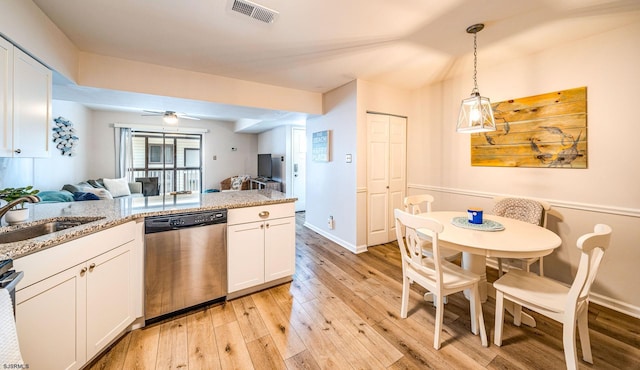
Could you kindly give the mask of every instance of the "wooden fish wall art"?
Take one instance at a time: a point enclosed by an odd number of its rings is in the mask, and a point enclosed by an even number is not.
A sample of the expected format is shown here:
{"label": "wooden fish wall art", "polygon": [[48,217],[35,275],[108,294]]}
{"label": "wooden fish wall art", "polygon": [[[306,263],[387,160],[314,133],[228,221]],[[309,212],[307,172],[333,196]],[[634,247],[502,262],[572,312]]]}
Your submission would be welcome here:
{"label": "wooden fish wall art", "polygon": [[587,168],[587,110],[586,87],[572,89],[498,102],[492,104],[497,131],[471,135],[471,165],[475,166],[569,168],[582,169]]}

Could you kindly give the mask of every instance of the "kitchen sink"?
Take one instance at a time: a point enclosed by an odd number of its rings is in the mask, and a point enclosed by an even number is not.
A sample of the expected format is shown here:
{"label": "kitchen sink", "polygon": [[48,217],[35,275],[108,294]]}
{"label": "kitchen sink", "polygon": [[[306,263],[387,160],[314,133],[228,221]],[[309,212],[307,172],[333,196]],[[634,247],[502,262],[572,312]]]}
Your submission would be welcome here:
{"label": "kitchen sink", "polygon": [[0,244],[16,242],[25,240],[76,227],[88,223],[102,219],[105,217],[69,217],[67,218],[57,219],[33,225],[27,226],[3,233],[0,233]]}

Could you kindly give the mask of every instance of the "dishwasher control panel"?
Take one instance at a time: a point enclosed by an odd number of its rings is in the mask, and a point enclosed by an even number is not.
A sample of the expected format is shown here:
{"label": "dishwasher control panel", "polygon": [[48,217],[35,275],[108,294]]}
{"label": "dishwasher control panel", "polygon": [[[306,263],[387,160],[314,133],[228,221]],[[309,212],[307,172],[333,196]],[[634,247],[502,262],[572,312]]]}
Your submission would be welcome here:
{"label": "dishwasher control panel", "polygon": [[226,208],[221,210],[206,211],[200,212],[175,214],[158,216],[153,216],[145,218],[145,234],[173,230],[190,227],[194,227],[206,225],[227,223],[227,212]]}

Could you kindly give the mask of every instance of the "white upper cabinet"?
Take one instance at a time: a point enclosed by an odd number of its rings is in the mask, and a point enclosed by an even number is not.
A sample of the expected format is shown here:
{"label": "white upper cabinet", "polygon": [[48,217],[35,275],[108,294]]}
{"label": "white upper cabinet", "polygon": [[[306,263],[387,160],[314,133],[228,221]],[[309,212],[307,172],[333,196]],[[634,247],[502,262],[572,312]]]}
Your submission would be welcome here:
{"label": "white upper cabinet", "polygon": [[49,157],[51,143],[50,136],[52,85],[52,71],[7,41],[0,38],[0,157]]}
{"label": "white upper cabinet", "polygon": [[12,112],[13,78],[13,45],[4,39],[0,37],[0,156],[5,157],[12,156],[13,152]]}

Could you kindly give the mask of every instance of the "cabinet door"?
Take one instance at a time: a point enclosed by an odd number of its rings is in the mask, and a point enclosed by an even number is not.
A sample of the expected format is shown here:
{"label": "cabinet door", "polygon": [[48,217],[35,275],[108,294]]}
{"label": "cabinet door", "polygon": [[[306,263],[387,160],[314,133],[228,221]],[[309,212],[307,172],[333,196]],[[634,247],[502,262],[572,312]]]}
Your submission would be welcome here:
{"label": "cabinet door", "polygon": [[276,219],[265,222],[265,282],[292,275],[295,270],[295,221],[293,216],[288,218]]}
{"label": "cabinet door", "polygon": [[85,302],[86,272],[81,272],[85,266],[81,265],[69,269],[16,292],[16,322],[20,346],[23,359],[32,369],[77,369],[84,365],[86,360],[85,344],[86,322]]}
{"label": "cabinet door", "polygon": [[0,37],[0,157],[9,157],[13,156],[12,141],[13,134],[12,129],[12,92],[13,68],[12,70],[13,60],[13,52],[14,46],[4,39]]}
{"label": "cabinet door", "polygon": [[251,287],[260,284],[264,282],[264,222],[254,222],[252,223],[233,225],[228,226],[228,246],[227,250],[228,260],[228,293]]}
{"label": "cabinet door", "polygon": [[[13,68],[14,72],[13,89],[13,147],[15,157],[45,157],[49,156],[51,108],[52,72],[47,68],[17,48],[14,51],[14,63]],[[20,153],[16,153],[19,149]]]}
{"label": "cabinet door", "polygon": [[131,251],[131,242],[101,255],[87,262],[88,271],[86,275],[87,295],[87,314],[87,359],[89,359],[106,346],[134,321]]}

